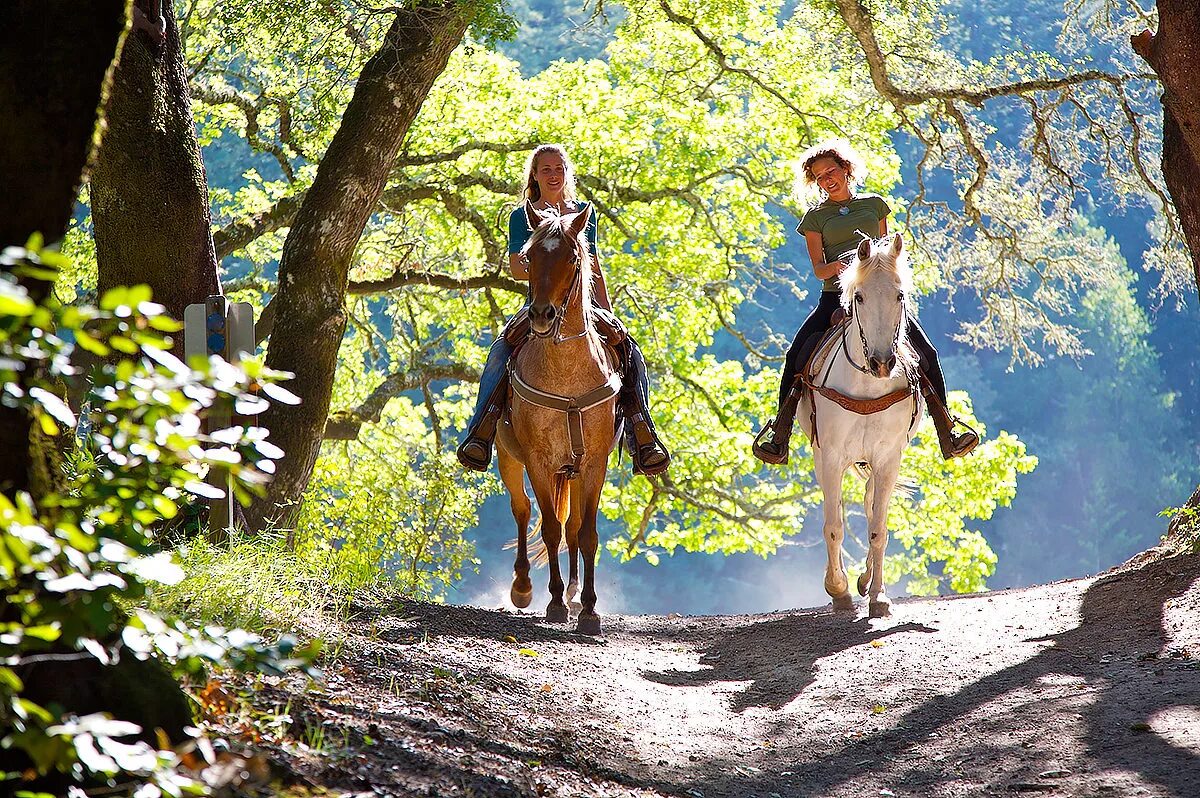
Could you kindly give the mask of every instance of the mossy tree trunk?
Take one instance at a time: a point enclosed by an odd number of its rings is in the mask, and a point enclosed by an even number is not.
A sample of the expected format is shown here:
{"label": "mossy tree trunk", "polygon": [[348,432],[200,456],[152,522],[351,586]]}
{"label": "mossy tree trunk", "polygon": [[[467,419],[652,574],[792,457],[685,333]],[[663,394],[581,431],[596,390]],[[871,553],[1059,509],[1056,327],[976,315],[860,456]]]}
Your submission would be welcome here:
{"label": "mossy tree trunk", "polygon": [[379,51],[370,59],[360,75],[353,96],[292,225],[282,252],[277,293],[272,303],[278,307],[266,359],[267,366],[297,375],[287,386],[303,400],[299,406],[274,405],[261,419],[270,430],[271,440],[286,451],[265,499],[256,503],[246,515],[254,529],[291,515],[310,479],[326,425],[338,352],[346,328],[345,297],[352,254],[387,182],[401,143],[433,84],[463,36],[474,12],[471,3],[452,0],[401,5]]}
{"label": "mossy tree trunk", "polygon": [[[72,0],[8,0],[0,4],[0,248],[25,244],[33,233],[40,233],[47,243],[58,242],[65,235],[91,151],[110,66],[114,61],[125,25],[127,0],[100,0],[82,4]],[[30,416],[21,410],[0,406],[0,490],[9,495],[32,488],[34,480]],[[49,294],[49,283],[24,279],[23,283],[37,301]]]}
{"label": "mossy tree trunk", "polygon": [[[1166,184],[1175,206],[1181,227],[1191,255],[1194,278],[1200,290],[1200,77],[1200,7],[1196,0],[1157,0],[1160,28],[1154,33],[1147,31],[1132,38],[1132,47],[1158,74],[1164,89],[1162,100],[1164,110],[1162,167]],[[1185,506],[1187,517],[1200,511],[1200,487]]]}
{"label": "mossy tree trunk", "polygon": [[[127,0],[8,0],[0,4],[0,247],[25,244],[31,234],[38,231],[49,244],[61,240],[68,226],[102,115],[111,65],[117,57],[128,17]],[[44,706],[60,706],[67,712],[105,711],[142,725],[150,737],[155,727],[162,727],[176,739],[182,739],[182,728],[191,721],[186,697],[158,662],[127,657],[114,666],[103,666],[96,660],[27,664],[17,669],[26,686],[22,695]],[[9,495],[31,487],[31,418],[16,409],[0,407],[0,490]],[[0,771],[20,771],[29,765],[18,750],[0,750]],[[27,783],[25,789],[53,789],[63,795],[61,777],[50,781]],[[24,281],[35,298],[45,299],[49,283]],[[11,620],[12,606],[0,610],[0,621]]]}
{"label": "mossy tree trunk", "polygon": [[[107,128],[90,180],[90,195],[101,293],[116,286],[149,284],[157,301],[179,320],[185,307],[220,291],[212,233],[207,181],[191,109],[191,100],[175,15],[170,1],[135,0],[135,4],[152,26],[157,21],[159,4],[165,23],[165,37],[161,39],[151,30],[134,28],[128,38],[115,73],[106,115]],[[176,353],[182,355],[182,336],[177,336]]]}

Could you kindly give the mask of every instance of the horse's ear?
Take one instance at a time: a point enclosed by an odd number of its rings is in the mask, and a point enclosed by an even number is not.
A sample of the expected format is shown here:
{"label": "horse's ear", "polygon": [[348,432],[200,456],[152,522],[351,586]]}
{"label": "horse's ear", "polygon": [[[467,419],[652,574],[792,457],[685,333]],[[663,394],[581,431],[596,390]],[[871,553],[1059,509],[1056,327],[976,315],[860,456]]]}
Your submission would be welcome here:
{"label": "horse's ear", "polygon": [[872,244],[871,240],[865,237],[860,243],[857,250],[857,256],[860,261],[865,261],[870,257]]}
{"label": "horse's ear", "polygon": [[525,214],[528,225],[531,230],[536,230],[540,225],[544,218],[537,210],[534,206],[532,200],[527,198],[523,204]]}
{"label": "horse's ear", "polygon": [[898,257],[902,252],[904,248],[902,236],[898,233],[895,233],[892,238],[891,253],[894,257]]}
{"label": "horse's ear", "polygon": [[592,206],[590,203],[584,205],[583,209],[571,215],[568,226],[573,235],[577,238],[583,235],[591,218],[592,210]]}

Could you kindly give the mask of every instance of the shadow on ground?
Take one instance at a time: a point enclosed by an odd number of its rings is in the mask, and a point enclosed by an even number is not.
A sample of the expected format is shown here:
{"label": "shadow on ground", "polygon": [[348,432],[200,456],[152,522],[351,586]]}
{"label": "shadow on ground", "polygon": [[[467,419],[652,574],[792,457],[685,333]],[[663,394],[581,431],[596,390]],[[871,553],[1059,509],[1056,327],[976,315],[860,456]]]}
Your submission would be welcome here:
{"label": "shadow on ground", "polygon": [[[1132,771],[1173,798],[1194,798],[1200,794],[1200,756],[1149,731],[1155,715],[1170,709],[1200,710],[1200,669],[1194,659],[1170,659],[1166,650],[1170,643],[1162,622],[1164,603],[1185,593],[1200,575],[1200,557],[1177,557],[1155,561],[1099,579],[1084,592],[1079,626],[1044,640],[1055,644],[1022,663],[987,676],[950,695],[942,695],[925,702],[888,730],[850,741],[796,763],[746,777],[738,776],[736,762],[701,761],[689,775],[686,787],[711,797],[800,793],[806,796],[841,795],[847,784],[908,758],[911,765],[898,780],[889,776],[888,787],[910,795],[933,795],[939,786],[961,778],[962,773],[940,764],[925,762],[913,750],[939,736],[952,724],[967,721],[983,706],[1047,678],[1080,677],[1099,693],[1082,712],[1084,750],[1077,753],[1093,763],[1093,772]],[[821,623],[788,631],[788,623],[822,619],[786,618],[749,628],[713,645],[717,663],[712,672],[648,674],[648,678],[667,683],[697,684],[699,679],[738,678],[740,657],[757,645],[780,645],[779,639],[806,640],[799,671],[777,682],[773,673],[754,673],[755,684],[738,701],[739,706],[781,706],[811,680],[811,663],[862,638],[839,642],[837,627]],[[1031,791],[1037,773],[986,773],[986,764],[1007,748],[1002,733],[1015,716],[1002,714],[979,728],[974,743],[955,747],[955,758],[973,764],[994,782],[984,790]],[[663,783],[657,788],[668,793],[687,794],[678,784]],[[1122,669],[1114,670],[1114,657],[1124,658]],[[1146,679],[1156,678],[1154,689],[1146,689]],[[1029,707],[1022,703],[1013,711],[1027,713]]]}
{"label": "shadow on ground", "polygon": [[786,616],[732,629],[720,635],[701,655],[700,664],[708,667],[697,671],[674,670],[644,672],[644,678],[666,685],[693,687],[728,681],[751,681],[750,685],[732,699],[731,708],[739,713],[753,706],[780,709],[796,697],[813,681],[816,662],[837,652],[894,634],[906,632],[933,632],[937,630],[921,624],[907,623],[884,629],[873,629],[867,617],[850,620],[839,614],[805,615]]}

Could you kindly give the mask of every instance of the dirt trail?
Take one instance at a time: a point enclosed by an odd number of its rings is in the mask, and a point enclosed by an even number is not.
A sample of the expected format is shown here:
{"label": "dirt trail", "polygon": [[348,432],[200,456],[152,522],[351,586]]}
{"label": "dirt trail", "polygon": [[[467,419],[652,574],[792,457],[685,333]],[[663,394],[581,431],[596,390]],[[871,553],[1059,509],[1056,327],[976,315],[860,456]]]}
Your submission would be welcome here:
{"label": "dirt trail", "polygon": [[1200,796],[1200,557],[1163,557],[1153,552],[1101,577],[964,597],[897,601],[891,620],[869,620],[820,609],[734,617],[606,617],[604,638],[586,638],[522,615],[412,603],[361,612],[323,691],[303,693],[283,683],[255,696],[260,707],[289,702],[296,738],[322,728],[323,753],[287,744],[275,749],[306,783],[353,795],[509,796],[759,796],[971,796],[1029,794],[1060,796]]}

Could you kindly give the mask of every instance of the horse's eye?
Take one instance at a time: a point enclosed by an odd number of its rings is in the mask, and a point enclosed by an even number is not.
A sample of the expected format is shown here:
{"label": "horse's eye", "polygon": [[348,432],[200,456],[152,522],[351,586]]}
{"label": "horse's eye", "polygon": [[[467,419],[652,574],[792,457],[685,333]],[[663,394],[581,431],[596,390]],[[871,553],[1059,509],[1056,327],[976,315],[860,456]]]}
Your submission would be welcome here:
{"label": "horse's eye", "polygon": [[854,298],[855,302],[859,303],[860,304],[864,301],[863,296],[861,293],[856,293]]}
{"label": "horse's eye", "polygon": [[897,296],[897,299],[899,303],[903,303],[904,301],[904,294],[900,292]]}

